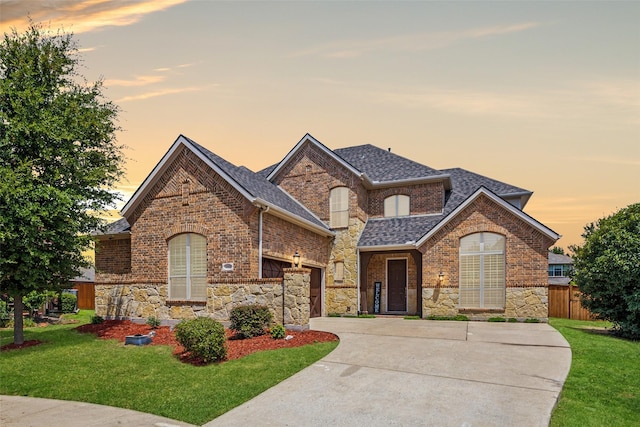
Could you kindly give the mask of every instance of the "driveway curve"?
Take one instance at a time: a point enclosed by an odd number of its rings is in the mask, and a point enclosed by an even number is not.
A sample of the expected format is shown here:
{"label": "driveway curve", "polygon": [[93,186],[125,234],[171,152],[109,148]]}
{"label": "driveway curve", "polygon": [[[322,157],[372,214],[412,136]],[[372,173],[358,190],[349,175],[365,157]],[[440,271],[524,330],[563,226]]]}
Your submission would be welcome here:
{"label": "driveway curve", "polygon": [[341,339],[338,348],[324,358],[253,399],[206,424],[206,427],[260,425],[287,426],[389,426],[547,426],[571,364],[571,349],[560,333],[547,324],[501,323],[410,320],[398,318],[316,318],[311,320],[311,328],[336,333]]}

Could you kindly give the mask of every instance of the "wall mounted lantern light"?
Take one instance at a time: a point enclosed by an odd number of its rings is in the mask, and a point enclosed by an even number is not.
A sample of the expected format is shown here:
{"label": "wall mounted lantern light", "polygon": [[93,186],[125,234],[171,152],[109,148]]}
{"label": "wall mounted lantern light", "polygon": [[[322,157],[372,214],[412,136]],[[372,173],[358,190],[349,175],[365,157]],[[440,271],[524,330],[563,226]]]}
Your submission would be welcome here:
{"label": "wall mounted lantern light", "polygon": [[298,252],[299,251],[296,251],[293,257],[294,265],[295,268],[299,268],[300,266],[300,256]]}
{"label": "wall mounted lantern light", "polygon": [[443,271],[440,271],[438,275],[438,283],[441,284],[443,283],[444,279],[444,275]]}

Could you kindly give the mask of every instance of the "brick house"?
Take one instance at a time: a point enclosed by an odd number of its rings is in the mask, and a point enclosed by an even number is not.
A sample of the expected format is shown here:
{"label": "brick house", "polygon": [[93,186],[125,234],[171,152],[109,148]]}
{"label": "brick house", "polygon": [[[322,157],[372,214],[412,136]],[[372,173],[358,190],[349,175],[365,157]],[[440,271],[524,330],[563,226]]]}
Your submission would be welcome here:
{"label": "brick house", "polygon": [[[268,304],[283,323],[304,325],[309,316],[367,313],[450,316],[462,313],[472,318],[504,317],[547,319],[547,250],[560,236],[522,211],[533,193],[462,169],[436,170],[371,145],[365,145],[331,150],[307,133],[279,163],[256,173],[228,162],[188,138],[180,135],[123,209],[122,218],[97,237],[96,266],[96,312],[103,316],[143,318],[153,315],[168,320],[204,315],[226,321],[232,305],[253,302]],[[295,254],[299,255],[299,268],[292,268]]]}

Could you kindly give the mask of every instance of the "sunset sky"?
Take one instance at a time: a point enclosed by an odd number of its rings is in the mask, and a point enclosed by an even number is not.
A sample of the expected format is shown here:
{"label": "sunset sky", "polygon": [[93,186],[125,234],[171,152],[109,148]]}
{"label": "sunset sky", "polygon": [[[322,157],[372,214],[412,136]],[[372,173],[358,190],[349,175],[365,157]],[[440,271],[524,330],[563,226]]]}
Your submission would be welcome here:
{"label": "sunset sky", "polygon": [[127,179],[119,188],[128,199],[180,133],[186,135],[232,163],[258,170],[280,161],[307,132],[332,149],[369,143],[437,169],[461,167],[535,192],[524,211],[564,236],[556,245],[580,244],[584,225],[640,200],[640,1],[617,2],[438,2],[434,1],[338,2],[238,2],[163,0],[134,1],[0,0],[0,23],[3,33],[13,28],[25,29],[28,14],[35,22],[74,33],[81,49],[82,73],[90,82],[104,77],[106,96],[121,107],[119,142],[128,145]]}

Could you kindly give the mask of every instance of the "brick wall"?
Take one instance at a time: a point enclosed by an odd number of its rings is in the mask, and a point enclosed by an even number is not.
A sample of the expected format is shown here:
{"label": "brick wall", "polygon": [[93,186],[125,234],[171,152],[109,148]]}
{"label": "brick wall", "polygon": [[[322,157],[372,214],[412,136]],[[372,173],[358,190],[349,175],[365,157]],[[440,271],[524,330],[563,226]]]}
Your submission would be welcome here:
{"label": "brick wall", "polygon": [[441,213],[443,208],[444,196],[444,189],[442,181],[434,183],[370,190],[368,194],[368,212],[371,217],[380,217],[384,216],[384,199],[393,195],[406,195],[410,197],[410,215]]}
{"label": "brick wall", "polygon": [[[521,293],[509,291],[510,288],[528,288],[533,291],[526,294],[538,298],[535,305],[544,304],[546,309],[547,266],[548,249],[554,241],[485,196],[480,196],[441,229],[419,249],[423,254],[423,290],[432,289],[427,292],[423,291],[423,301],[428,293],[429,299],[437,300],[439,292],[445,295],[452,294],[445,289],[454,289],[453,295],[457,300],[457,291],[459,280],[459,239],[467,235],[479,232],[492,232],[506,236],[505,260],[506,270],[507,306],[511,295],[520,299]],[[430,303],[423,306],[426,316],[435,306]],[[438,275],[441,270],[444,274],[443,284],[438,284]],[[535,306],[531,311],[541,314],[545,309]]]}
{"label": "brick wall", "polygon": [[301,262],[306,265],[320,266],[324,267],[328,263],[331,242],[330,238],[316,234],[306,229],[296,225],[291,224],[282,219],[267,213],[263,215],[263,256],[290,261],[292,261],[293,254],[298,251],[301,257]]}
{"label": "brick wall", "polygon": [[96,274],[102,273],[105,274],[127,274],[131,272],[131,241],[129,237],[123,238],[102,239],[97,241],[95,249],[96,255],[95,259],[96,267]]}

